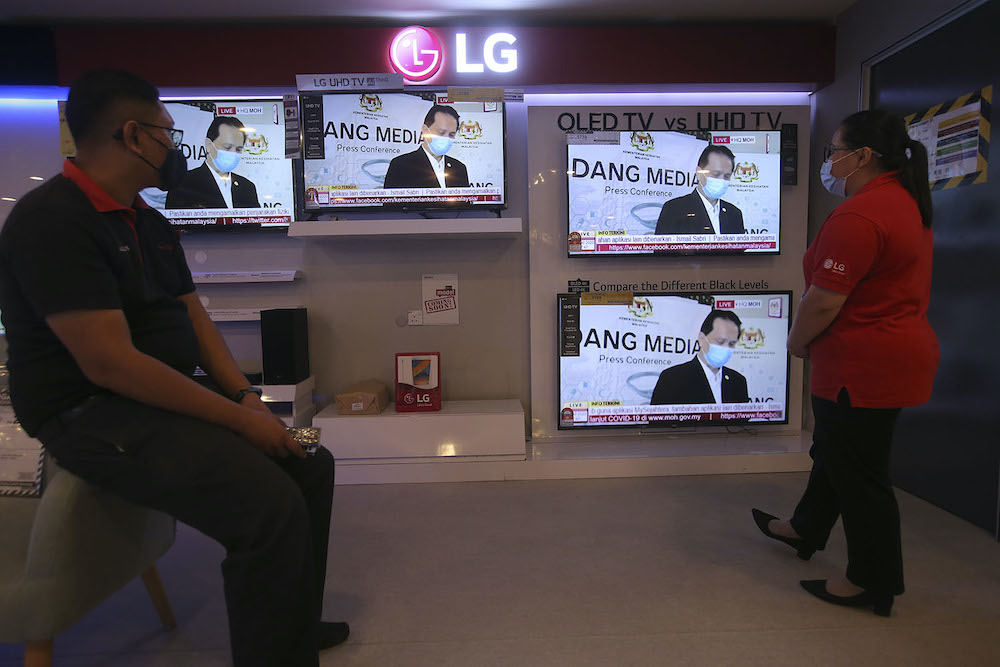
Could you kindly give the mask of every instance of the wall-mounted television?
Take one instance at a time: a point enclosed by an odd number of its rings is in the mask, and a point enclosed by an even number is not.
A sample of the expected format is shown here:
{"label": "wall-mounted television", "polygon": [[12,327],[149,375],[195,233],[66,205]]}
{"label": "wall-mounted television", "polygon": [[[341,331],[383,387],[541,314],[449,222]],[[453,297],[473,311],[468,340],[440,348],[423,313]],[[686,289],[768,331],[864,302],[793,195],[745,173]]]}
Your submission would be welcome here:
{"label": "wall-mounted television", "polygon": [[284,114],[282,99],[270,98],[164,99],[164,105],[183,134],[181,149],[187,160],[188,171],[182,183],[168,192],[153,187],[142,191],[143,198],[178,227],[190,230],[240,230],[270,228],[287,228],[294,215],[294,194],[292,161],[285,158]]}
{"label": "wall-mounted television", "polygon": [[588,429],[612,427],[772,424],[787,424],[789,358],[785,346],[790,325],[791,291],[762,292],[660,293],[595,293],[558,295],[559,349],[559,429]]}
{"label": "wall-mounted television", "polygon": [[625,131],[567,135],[568,226],[568,253],[571,258],[614,255],[778,253],[780,236],[780,131],[737,131],[692,133]]}
{"label": "wall-mounted television", "polygon": [[505,111],[503,102],[447,102],[447,96],[437,91],[408,92],[320,93],[300,95],[303,130],[303,153],[301,183],[301,207],[306,218],[325,212],[356,210],[460,208],[502,209],[506,207],[505,146]]}

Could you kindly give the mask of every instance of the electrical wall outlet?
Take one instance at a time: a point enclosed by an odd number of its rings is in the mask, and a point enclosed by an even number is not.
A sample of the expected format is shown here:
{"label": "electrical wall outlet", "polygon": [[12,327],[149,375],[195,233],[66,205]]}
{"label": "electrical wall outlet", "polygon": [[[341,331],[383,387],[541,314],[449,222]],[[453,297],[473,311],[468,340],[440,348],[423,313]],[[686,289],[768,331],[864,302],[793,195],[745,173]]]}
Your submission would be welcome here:
{"label": "electrical wall outlet", "polygon": [[423,312],[420,310],[413,310],[408,312],[407,326],[423,326]]}

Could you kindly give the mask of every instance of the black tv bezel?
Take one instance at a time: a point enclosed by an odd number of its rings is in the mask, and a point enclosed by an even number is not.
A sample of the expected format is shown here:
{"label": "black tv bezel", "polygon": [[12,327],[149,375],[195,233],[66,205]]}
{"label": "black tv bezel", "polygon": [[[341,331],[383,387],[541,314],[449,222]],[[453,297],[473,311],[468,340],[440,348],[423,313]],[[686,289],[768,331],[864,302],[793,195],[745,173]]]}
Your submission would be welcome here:
{"label": "black tv bezel", "polygon": [[[781,239],[783,186],[779,177],[778,248],[772,251],[761,251],[749,252],[737,250],[706,250],[672,251],[599,253],[570,253],[569,248],[569,238],[571,221],[569,210],[569,184],[572,177],[570,173],[569,154],[570,145],[567,141],[564,146],[564,161],[566,174],[564,190],[565,209],[566,257],[570,259],[587,259],[594,260],[600,258],[623,257],[629,258],[644,257],[742,257],[771,257],[780,256],[782,243]],[[775,130],[729,130],[733,133],[752,133],[775,132]],[[633,130],[618,130],[619,135]],[[694,130],[681,133],[695,134]],[[779,141],[779,157],[780,155],[780,139]],[[708,132],[722,132],[713,130]]]}
{"label": "black tv bezel", "polygon": [[[786,349],[785,406],[785,419],[781,421],[771,421],[749,422],[741,421],[695,422],[648,424],[619,424],[595,425],[583,427],[563,426],[561,416],[562,407],[561,386],[561,361],[562,357],[557,348],[556,361],[556,414],[557,430],[583,432],[629,429],[639,429],[653,431],[663,431],[682,428],[700,428],[746,426],[752,428],[763,426],[780,426],[789,424],[790,373],[791,367],[790,355]],[[719,291],[718,293],[727,296],[788,296],[788,332],[790,332],[793,316],[793,290],[734,290],[732,291]],[[633,296],[675,296],[689,298],[708,296],[715,298],[714,292],[634,292]],[[558,339],[560,311],[559,307],[564,297],[581,297],[582,293],[558,293],[556,297],[557,333],[556,344],[558,349]]]}
{"label": "black tv bezel", "polygon": [[[164,217],[173,229],[186,234],[194,232],[199,235],[207,233],[218,233],[223,234],[244,233],[270,234],[272,233],[287,234],[290,224],[296,220],[297,211],[296,204],[295,160],[290,160],[292,195],[290,222],[273,224],[266,227],[260,224],[217,224],[206,225],[173,223],[170,218]],[[160,99],[163,104],[168,104],[198,102],[212,102],[218,106],[220,102],[231,102],[235,104],[258,102],[276,102],[281,106],[283,98],[281,95],[255,95],[241,96],[221,95],[219,100],[209,95],[192,97],[182,96],[169,96]]]}
{"label": "black tv bezel", "polygon": [[[484,211],[498,214],[509,208],[507,110],[505,101],[500,103],[502,116],[503,190],[504,203],[470,204],[463,202],[424,202],[370,205],[311,208],[305,208],[305,190],[304,177],[305,157],[295,161],[293,181],[297,220],[311,220],[322,215],[336,215],[342,213],[417,212],[431,211],[436,212],[450,212]],[[410,94],[418,97],[439,95],[445,93],[444,89],[418,87],[403,87],[405,89],[352,91],[301,91],[298,95],[301,119],[301,95],[357,95],[365,93],[384,94]]]}

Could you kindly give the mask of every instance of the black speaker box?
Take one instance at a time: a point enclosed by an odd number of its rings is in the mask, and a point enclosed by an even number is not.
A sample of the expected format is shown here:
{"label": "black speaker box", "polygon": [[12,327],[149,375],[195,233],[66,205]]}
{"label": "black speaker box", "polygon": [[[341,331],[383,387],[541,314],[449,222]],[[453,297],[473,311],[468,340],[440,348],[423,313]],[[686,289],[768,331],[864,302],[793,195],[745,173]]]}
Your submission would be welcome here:
{"label": "black speaker box", "polygon": [[261,330],[263,373],[264,384],[294,384],[302,381],[309,377],[308,325],[306,308],[261,310]]}

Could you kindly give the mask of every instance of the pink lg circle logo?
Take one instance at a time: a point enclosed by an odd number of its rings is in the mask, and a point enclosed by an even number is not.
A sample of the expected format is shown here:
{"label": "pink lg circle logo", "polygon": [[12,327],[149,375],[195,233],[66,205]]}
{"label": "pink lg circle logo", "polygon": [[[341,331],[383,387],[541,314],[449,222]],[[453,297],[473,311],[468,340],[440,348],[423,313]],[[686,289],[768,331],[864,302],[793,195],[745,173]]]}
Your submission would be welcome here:
{"label": "pink lg circle logo", "polygon": [[433,77],[440,69],[443,59],[443,50],[442,45],[438,37],[428,30],[419,26],[410,26],[400,31],[392,41],[389,54],[391,63],[395,71],[402,74],[407,81],[416,82],[423,82]]}

